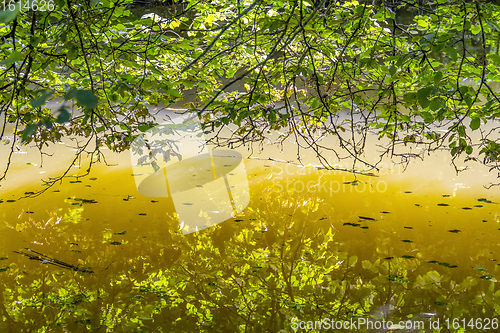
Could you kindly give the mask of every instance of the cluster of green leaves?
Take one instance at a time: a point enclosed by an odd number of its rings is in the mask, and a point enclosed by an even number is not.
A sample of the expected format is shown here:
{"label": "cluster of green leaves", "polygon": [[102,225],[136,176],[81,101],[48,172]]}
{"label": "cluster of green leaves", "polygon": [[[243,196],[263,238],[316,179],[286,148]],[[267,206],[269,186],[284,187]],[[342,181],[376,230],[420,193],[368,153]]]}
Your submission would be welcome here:
{"label": "cluster of green leaves", "polygon": [[[5,121],[16,125],[15,135],[28,142],[58,141],[65,135],[84,135],[98,154],[100,147],[107,146],[116,151],[128,149],[135,136],[156,123],[148,107],[162,102],[167,105],[182,98],[182,91],[196,89],[197,99],[186,106],[200,114],[206,126],[217,127],[232,124],[238,126],[230,139],[217,142],[232,145],[264,140],[269,130],[286,129],[280,136],[281,141],[293,136],[297,141],[304,141],[320,155],[326,148],[360,160],[369,129],[382,138],[388,138],[387,152],[394,154],[394,147],[422,145],[430,150],[446,147],[455,158],[463,152],[485,154],[485,161],[493,161],[486,137],[478,143],[472,141],[468,132],[481,129],[482,125],[497,116],[500,103],[493,84],[499,80],[500,59],[498,45],[500,7],[492,3],[464,1],[407,1],[392,5],[353,1],[272,0],[250,1],[185,2],[171,10],[136,8],[132,0],[100,0],[80,2],[58,0],[53,10],[2,11],[0,29],[1,112]],[[50,97],[64,100],[57,115],[52,114],[44,105]],[[328,134],[337,136],[340,148],[323,146],[317,138]],[[78,106],[78,112],[71,112],[71,105]],[[234,85],[240,81],[244,83],[242,87]],[[404,157],[412,154],[402,151]]]}

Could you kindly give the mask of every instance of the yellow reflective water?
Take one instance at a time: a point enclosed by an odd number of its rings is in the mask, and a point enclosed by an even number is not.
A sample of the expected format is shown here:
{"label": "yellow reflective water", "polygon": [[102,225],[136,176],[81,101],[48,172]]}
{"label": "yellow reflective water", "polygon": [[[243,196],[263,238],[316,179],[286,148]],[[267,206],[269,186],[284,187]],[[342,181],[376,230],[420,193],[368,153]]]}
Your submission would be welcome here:
{"label": "yellow reflective water", "polygon": [[[418,164],[411,164],[406,173],[397,167],[388,165],[378,173],[366,175],[324,170],[262,159],[245,159],[250,188],[250,204],[239,216],[205,230],[182,236],[171,198],[146,197],[138,194],[128,153],[108,155],[110,166],[95,164],[87,177],[68,177],[34,198],[19,198],[42,188],[40,178],[57,174],[66,166],[71,154],[57,156],[59,162],[47,162],[43,168],[25,163],[38,164],[33,151],[27,150],[28,154],[18,154],[9,179],[2,184],[0,211],[0,267],[2,332],[201,332],[290,332],[320,320],[323,325],[349,320],[369,319],[374,323],[390,320],[395,324],[386,330],[401,329],[400,321],[422,321],[429,333],[437,320],[443,330],[455,319],[490,321],[500,312],[497,282],[500,261],[498,188],[487,190],[481,186],[495,179],[482,169],[456,176],[440,155]],[[85,171],[89,161],[81,160],[82,167],[70,172],[79,175]],[[371,331],[364,326],[349,331]],[[466,331],[481,331],[467,326]]]}

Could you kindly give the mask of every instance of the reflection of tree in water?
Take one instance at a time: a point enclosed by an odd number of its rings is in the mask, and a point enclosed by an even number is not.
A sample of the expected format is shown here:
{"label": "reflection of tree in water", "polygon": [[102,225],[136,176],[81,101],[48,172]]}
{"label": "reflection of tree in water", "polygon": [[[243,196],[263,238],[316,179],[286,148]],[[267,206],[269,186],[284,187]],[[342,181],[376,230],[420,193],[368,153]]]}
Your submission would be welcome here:
{"label": "reflection of tree in water", "polygon": [[85,274],[40,263],[23,256],[11,255],[9,268],[1,272],[3,315],[8,320],[0,324],[2,331],[44,332],[62,326],[69,332],[91,331],[156,332],[161,330],[172,332],[211,331],[222,332],[256,332],[290,330],[291,319],[311,321],[323,319],[347,320],[365,317],[375,320],[433,320],[456,317],[492,318],[498,310],[494,278],[477,269],[466,274],[443,263],[428,264],[421,254],[429,251],[424,244],[414,256],[390,257],[401,241],[390,237],[372,236],[371,241],[352,239],[348,230],[363,230],[342,225],[329,201],[309,194],[277,194],[265,182],[254,188],[263,198],[246,209],[245,216],[185,237],[175,230],[177,221],[170,217],[168,221],[152,220],[144,223],[140,234],[96,227],[90,228],[81,217],[84,211],[81,207],[65,214],[53,214],[50,222],[27,221],[16,226],[39,244],[34,251],[57,257],[60,262],[92,267],[93,274]]}

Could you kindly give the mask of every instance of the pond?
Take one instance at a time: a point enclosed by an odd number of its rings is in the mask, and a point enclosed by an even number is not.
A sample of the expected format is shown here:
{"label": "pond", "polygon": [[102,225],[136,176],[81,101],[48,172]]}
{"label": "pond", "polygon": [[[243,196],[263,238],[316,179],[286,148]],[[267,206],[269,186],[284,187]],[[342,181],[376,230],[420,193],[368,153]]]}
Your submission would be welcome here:
{"label": "pond", "polygon": [[171,197],[142,195],[136,185],[130,152],[106,153],[106,163],[95,163],[87,177],[77,177],[86,172],[89,162],[84,156],[64,179],[37,196],[30,197],[30,193],[44,188],[44,179],[60,175],[74,158],[74,142],[68,139],[61,144],[49,147],[42,161],[36,148],[22,147],[13,156],[11,171],[0,192],[0,262],[1,304],[4,320],[0,325],[3,332],[204,332],[377,331],[431,332],[439,327],[445,331],[478,331],[479,324],[494,330],[498,327],[499,295],[496,278],[500,271],[499,187],[486,189],[482,186],[496,181],[496,176],[472,163],[469,170],[456,174],[447,153],[436,154],[404,168],[383,160],[379,172],[353,174],[342,170],[351,166],[328,157],[329,162],[340,170],[326,170],[314,165],[314,157],[304,157],[304,166],[292,162],[295,153],[292,144],[281,151],[270,145],[252,157],[246,149],[240,149],[249,190],[249,204],[233,217],[203,230],[186,233],[180,231],[178,207]]}

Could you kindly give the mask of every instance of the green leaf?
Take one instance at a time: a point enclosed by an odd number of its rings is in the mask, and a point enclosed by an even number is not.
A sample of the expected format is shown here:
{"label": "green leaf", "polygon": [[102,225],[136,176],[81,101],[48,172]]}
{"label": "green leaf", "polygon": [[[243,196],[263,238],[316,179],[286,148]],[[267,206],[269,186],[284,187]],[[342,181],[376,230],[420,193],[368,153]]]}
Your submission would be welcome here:
{"label": "green leaf", "polygon": [[63,107],[59,109],[59,114],[57,118],[57,122],[60,124],[67,122],[70,120],[70,115],[68,111]]}
{"label": "green leaf", "polygon": [[45,105],[46,101],[52,94],[52,92],[48,91],[42,91],[41,95],[37,98],[31,100],[29,103],[33,108],[38,108],[44,105]]}
{"label": "green leaf", "polygon": [[473,151],[473,148],[471,146],[467,146],[465,152],[466,150],[466,153],[470,155]]}
{"label": "green leaf", "polygon": [[9,10],[9,5],[7,1],[7,5],[4,1],[2,5],[2,7],[7,10],[1,11],[0,12],[0,23],[7,23],[15,19],[19,13],[21,8],[21,4],[19,2],[19,7],[16,3],[14,11]]}
{"label": "green leaf", "polygon": [[470,123],[470,128],[473,130],[475,130],[479,128],[480,126],[480,119],[478,118],[473,118]]}
{"label": "green leaf", "polygon": [[167,94],[177,97],[181,97],[181,95],[178,90],[174,89],[168,89],[167,92]]}
{"label": "green leaf", "polygon": [[78,90],[75,95],[77,102],[84,107],[91,109],[95,108],[98,104],[98,100],[96,96],[89,90]]}
{"label": "green leaf", "polygon": [[20,61],[24,59],[24,56],[19,52],[15,50],[10,53],[10,54],[7,58],[1,61],[0,60],[0,64],[7,65],[13,64],[14,63],[18,61]]}
{"label": "green leaf", "polygon": [[145,132],[151,128],[150,126],[145,124],[140,124],[142,125],[138,125],[138,128],[141,132]]}
{"label": "green leaf", "polygon": [[481,30],[481,26],[479,25],[474,27],[469,31],[473,32],[471,33],[475,35],[478,34]]}
{"label": "green leaf", "polygon": [[456,61],[458,58],[458,54],[454,47],[449,47],[447,50],[447,52],[450,57],[453,61]]}
{"label": "green leaf", "polygon": [[440,71],[436,72],[436,73],[434,77],[434,82],[437,84],[441,81],[443,77],[443,73]]}

